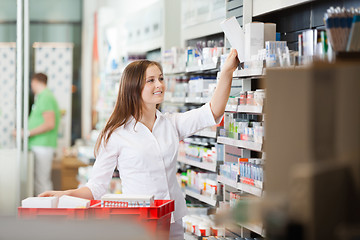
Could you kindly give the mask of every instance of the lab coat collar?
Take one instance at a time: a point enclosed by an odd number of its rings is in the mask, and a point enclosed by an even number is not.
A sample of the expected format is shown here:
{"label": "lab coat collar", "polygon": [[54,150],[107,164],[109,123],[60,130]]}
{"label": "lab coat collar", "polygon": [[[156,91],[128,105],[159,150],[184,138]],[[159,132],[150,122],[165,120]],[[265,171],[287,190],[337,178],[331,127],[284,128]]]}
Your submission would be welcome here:
{"label": "lab coat collar", "polygon": [[[137,124],[135,118],[132,116],[130,116],[130,117],[126,124],[125,123],[125,128],[129,130],[133,130],[135,129],[135,131],[141,131],[141,126],[139,129],[139,124],[144,125],[138,121]],[[157,123],[159,120],[160,122],[164,115],[161,111],[160,112],[157,108],[156,113],[156,119],[154,125],[154,127]],[[133,127],[135,126],[135,128]]]}

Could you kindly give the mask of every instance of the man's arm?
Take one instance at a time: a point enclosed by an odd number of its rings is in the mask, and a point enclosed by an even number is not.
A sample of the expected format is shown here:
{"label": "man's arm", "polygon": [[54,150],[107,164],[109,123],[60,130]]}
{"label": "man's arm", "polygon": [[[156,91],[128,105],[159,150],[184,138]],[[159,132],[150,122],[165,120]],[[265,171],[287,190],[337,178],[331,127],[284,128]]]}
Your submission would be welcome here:
{"label": "man's arm", "polygon": [[53,129],[54,129],[55,125],[55,113],[52,111],[47,111],[43,113],[44,123],[41,125],[35,128],[30,131],[29,132],[29,136],[34,136],[39,134],[44,133]]}

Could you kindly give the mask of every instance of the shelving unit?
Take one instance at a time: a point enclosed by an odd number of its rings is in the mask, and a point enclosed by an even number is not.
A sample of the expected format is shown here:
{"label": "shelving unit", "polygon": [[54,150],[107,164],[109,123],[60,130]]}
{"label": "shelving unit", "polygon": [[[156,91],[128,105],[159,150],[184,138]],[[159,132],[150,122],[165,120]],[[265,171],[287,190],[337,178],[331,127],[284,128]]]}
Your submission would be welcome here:
{"label": "shelving unit", "polygon": [[194,167],[209,171],[214,172],[216,172],[218,164],[216,163],[214,163],[200,162],[189,159],[185,157],[179,157],[178,160],[178,162],[180,162]]}
{"label": "shelving unit", "polygon": [[[255,196],[261,197],[263,193],[262,189],[243,183],[238,183],[218,174],[219,162],[215,163],[209,163],[192,160],[183,156],[179,156],[177,162],[196,168],[213,173],[217,173],[217,181],[224,186],[224,191],[219,193],[216,200],[198,193],[189,189],[185,189],[184,194],[212,206],[217,206],[219,200],[226,201],[225,192],[225,188],[229,187],[246,192]],[[222,18],[185,27],[182,30],[182,43],[185,44],[203,37],[221,33],[220,22],[224,19]],[[238,140],[225,137],[218,137],[216,132],[201,131],[194,134],[196,136],[216,139],[219,144],[229,145],[257,152],[262,152],[263,144],[254,142]],[[243,1],[229,3],[225,0],[226,17],[230,17],[233,13],[241,11],[241,16],[236,16],[242,27],[246,23],[251,21],[251,16],[245,16],[247,13],[252,12],[252,1],[245,0]],[[219,77],[219,74],[215,75],[220,69],[220,58],[217,63],[207,64],[196,66],[187,66],[183,71],[175,70],[164,75],[182,75],[189,76],[202,74],[207,75],[212,74]],[[243,78],[242,91],[250,91],[252,79],[256,79],[264,74],[264,68],[257,69],[245,69],[234,71],[233,78]],[[226,111],[253,114],[263,114],[263,106],[227,106]],[[199,106],[210,101],[208,98],[187,98],[180,99],[174,98],[169,100],[170,103],[178,103],[187,106],[195,105]],[[234,222],[241,231],[235,233],[243,235],[244,231],[248,233],[247,229],[260,235],[263,235],[263,227],[252,224],[238,224]],[[199,239],[195,235],[187,234],[184,239]],[[190,144],[203,145],[190,142]],[[225,45],[226,47],[226,39],[224,39]],[[225,154],[223,160],[226,161]],[[245,7],[247,10],[245,15]],[[231,6],[226,6],[231,3]]]}
{"label": "shelving unit", "polygon": [[243,228],[255,233],[265,238],[266,237],[265,232],[265,228],[264,230],[263,225],[264,224],[260,223],[237,222],[227,227],[226,228],[227,231],[234,232],[241,232],[241,228]]}
{"label": "shelving unit", "polygon": [[202,137],[212,138],[216,138],[216,133],[215,131],[201,130],[203,131],[196,132],[194,135]]}
{"label": "shelving unit", "polygon": [[218,201],[211,198],[205,195],[202,195],[188,189],[185,189],[185,194],[191,197],[198,199],[198,200],[207,204],[215,207],[216,206],[217,206]]}
{"label": "shelving unit", "polygon": [[234,71],[233,76],[234,78],[247,77],[251,77],[262,76],[265,70],[266,69],[260,68],[258,69],[243,69]]}
{"label": "shelving unit", "polygon": [[237,223],[238,225],[258,234],[264,237],[265,237],[265,231],[262,225],[258,225],[250,223]]}
{"label": "shelving unit", "polygon": [[255,196],[261,197],[263,193],[262,189],[257,187],[242,183],[235,182],[234,180],[229,179],[226,177],[219,175],[218,176],[218,181],[226,185],[236,189],[241,190],[247,193],[251,194]]}
{"label": "shelving unit", "polygon": [[222,30],[220,26],[221,21],[223,21],[223,18],[219,18],[211,21],[193,25],[193,26],[186,27],[186,28],[182,30],[182,42],[185,42],[186,40],[193,39],[205,36],[207,36],[222,32]]}
{"label": "shelving unit", "polygon": [[243,105],[227,105],[225,111],[230,112],[248,113],[253,114],[262,114],[263,112],[263,106],[259,106]]}
{"label": "shelving unit", "polygon": [[218,71],[220,63],[218,62],[216,63],[211,63],[203,65],[197,66],[192,66],[186,67],[186,73],[196,73],[206,71]]}
{"label": "shelving unit", "polygon": [[217,140],[218,143],[229,145],[242,148],[248,149],[253,151],[262,152],[262,149],[263,145],[264,144],[255,142],[240,140],[238,140],[226,137],[218,137]]}
{"label": "shelving unit", "polygon": [[196,236],[193,234],[186,232],[185,232],[184,236],[184,240],[199,240],[200,237]]}

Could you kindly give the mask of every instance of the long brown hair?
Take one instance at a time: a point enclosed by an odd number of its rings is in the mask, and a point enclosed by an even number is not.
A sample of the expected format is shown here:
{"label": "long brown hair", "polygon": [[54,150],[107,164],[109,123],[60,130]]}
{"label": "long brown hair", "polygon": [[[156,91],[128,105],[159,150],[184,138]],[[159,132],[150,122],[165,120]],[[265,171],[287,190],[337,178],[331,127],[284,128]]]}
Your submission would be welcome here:
{"label": "long brown hair", "polygon": [[136,123],[140,119],[142,115],[142,111],[143,101],[141,95],[143,89],[145,84],[146,72],[147,68],[153,65],[157,66],[162,73],[162,68],[160,64],[156,62],[147,60],[138,60],[129,64],[124,70],[122,74],[121,79],[119,90],[116,103],[113,111],[105,126],[101,132],[96,142],[94,152],[95,156],[97,156],[101,143],[104,141],[104,147],[108,142],[110,137],[115,130],[123,125],[127,123],[131,116],[135,119]]}

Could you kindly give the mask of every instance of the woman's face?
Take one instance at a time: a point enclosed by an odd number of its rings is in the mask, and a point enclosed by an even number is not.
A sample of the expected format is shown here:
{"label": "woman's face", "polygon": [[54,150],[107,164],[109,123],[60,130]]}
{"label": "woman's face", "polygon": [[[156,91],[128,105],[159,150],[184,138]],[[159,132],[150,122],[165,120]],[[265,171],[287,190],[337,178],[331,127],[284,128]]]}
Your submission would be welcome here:
{"label": "woman's face", "polygon": [[164,97],[165,90],[166,90],[164,82],[163,75],[159,68],[155,65],[151,65],[146,69],[145,78],[145,83],[144,87],[142,91],[142,98],[143,102],[147,105],[154,105],[159,104],[163,101]]}

